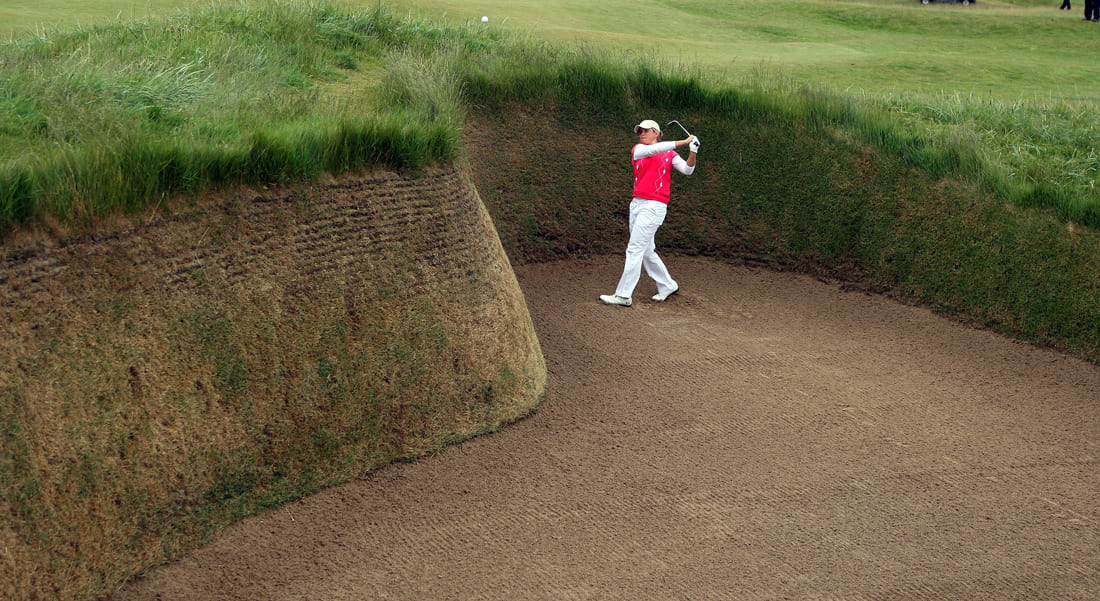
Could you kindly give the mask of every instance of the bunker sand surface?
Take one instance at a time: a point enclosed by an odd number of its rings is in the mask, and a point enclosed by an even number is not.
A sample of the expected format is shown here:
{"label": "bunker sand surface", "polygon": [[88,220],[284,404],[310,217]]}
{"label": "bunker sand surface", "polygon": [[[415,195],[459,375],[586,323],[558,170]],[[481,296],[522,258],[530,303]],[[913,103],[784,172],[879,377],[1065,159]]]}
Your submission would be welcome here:
{"label": "bunker sand surface", "polygon": [[731,266],[701,258],[665,257],[682,291],[663,304],[650,301],[652,282],[643,276],[632,308],[604,306],[596,299],[618,280],[621,256],[516,267],[550,369],[550,390],[541,410],[527,419],[416,462],[390,466],[351,484],[330,489],[234,525],[205,547],[124,587],[111,600],[284,600],[847,599],[1095,599],[1100,578],[1100,368],[1081,361],[952,322],[928,311],[797,275]]}

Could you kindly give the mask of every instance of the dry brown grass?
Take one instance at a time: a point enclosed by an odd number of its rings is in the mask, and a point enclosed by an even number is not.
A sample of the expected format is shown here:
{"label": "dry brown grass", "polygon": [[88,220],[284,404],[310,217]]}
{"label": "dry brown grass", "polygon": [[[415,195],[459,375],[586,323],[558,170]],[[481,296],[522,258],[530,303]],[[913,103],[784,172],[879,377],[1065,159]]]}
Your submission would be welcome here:
{"label": "dry brown grass", "polygon": [[3,250],[4,336],[0,352],[9,366],[0,376],[0,469],[5,530],[0,530],[0,578],[6,599],[91,599],[108,592],[121,581],[197,545],[240,516],[354,477],[395,459],[419,456],[452,441],[493,429],[534,409],[544,391],[545,367],[518,285],[473,185],[457,170],[436,170],[421,178],[386,173],[309,185],[211,196],[132,220],[101,224],[94,232],[62,238],[44,232],[13,238]]}

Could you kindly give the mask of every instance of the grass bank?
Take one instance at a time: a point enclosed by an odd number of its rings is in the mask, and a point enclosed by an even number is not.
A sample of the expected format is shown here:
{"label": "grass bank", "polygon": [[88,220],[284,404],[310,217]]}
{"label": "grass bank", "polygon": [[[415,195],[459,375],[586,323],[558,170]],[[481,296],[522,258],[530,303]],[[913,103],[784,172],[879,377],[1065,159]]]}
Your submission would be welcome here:
{"label": "grass bank", "polygon": [[[891,153],[912,154],[912,139],[959,148],[969,159],[942,164],[914,155],[919,168],[944,171],[1022,207],[1049,210],[1065,221],[1093,227],[1100,225],[1100,158],[1098,154],[1100,82],[1074,58],[1090,54],[1096,38],[1080,19],[1037,0],[987,1],[974,6],[924,5],[911,1],[705,2],[680,7],[616,0],[592,6],[563,2],[484,2],[476,7],[444,1],[370,3],[364,11],[352,6],[282,2],[211,5],[163,0],[115,21],[21,35],[0,48],[0,150],[0,225],[45,219],[80,219],[103,212],[139,209],[167,195],[232,182],[308,178],[365,164],[412,166],[454,158],[462,110],[453,78],[459,63],[482,62],[506,46],[518,73],[544,58],[545,40],[569,41],[560,48],[617,58],[611,62],[686,65],[710,86],[760,90],[799,103],[815,98],[808,108]],[[38,7],[44,22],[64,21],[59,4],[50,0]],[[642,34],[629,15],[646,14],[653,27]],[[394,18],[393,13],[407,9],[425,18]],[[481,12],[492,16],[488,27],[476,21]],[[122,172],[111,167],[121,161],[136,167]],[[12,16],[27,29],[36,21]]]}
{"label": "grass bank", "polygon": [[1024,340],[1059,348],[1100,362],[1100,240],[1095,229],[1066,221],[1053,211],[1030,208],[1008,201],[980,147],[965,139],[913,136],[897,125],[894,115],[805,88],[776,96],[771,88],[741,89],[711,86],[692,73],[642,64],[630,65],[583,52],[511,64],[511,56],[479,63],[464,74],[480,124],[467,133],[476,145],[474,173],[512,255],[535,261],[620,249],[630,163],[623,158],[635,140],[629,127],[644,115],[664,121],[677,117],[703,138],[702,168],[678,185],[682,191],[658,242],[665,247],[816,273],[918,304]]}
{"label": "grass bank", "polygon": [[371,165],[411,169],[456,157],[463,112],[438,60],[420,60],[452,44],[459,34],[393,18],[382,10],[354,12],[327,5],[261,2],[253,5],[216,5],[162,19],[129,21],[19,39],[0,49],[0,227],[39,221],[87,222],[100,215],[141,210],[173,194],[193,193],[224,185],[310,180],[324,173],[340,173]]}
{"label": "grass bank", "polygon": [[1053,211],[1064,220],[1096,226],[1100,192],[1100,126],[1094,117],[1100,109],[1100,82],[1083,58],[1092,55],[1096,37],[1092,24],[1081,22],[1081,8],[1063,12],[1046,0],[987,0],[968,6],[900,0],[869,2],[858,0],[739,1],[703,0],[689,5],[615,0],[596,4],[499,0],[484,0],[474,8],[449,0],[391,0],[389,5],[462,24],[483,13],[504,29],[589,49],[594,53],[653,57],[680,68],[685,64],[707,81],[737,89],[765,89],[774,97],[814,95],[830,97],[838,110],[863,113],[845,127],[866,128],[866,112],[890,113],[890,135],[880,141],[879,132],[870,132],[867,143],[893,145],[887,152],[906,152],[907,138],[959,145],[982,160],[956,166],[953,174],[1024,207]]}

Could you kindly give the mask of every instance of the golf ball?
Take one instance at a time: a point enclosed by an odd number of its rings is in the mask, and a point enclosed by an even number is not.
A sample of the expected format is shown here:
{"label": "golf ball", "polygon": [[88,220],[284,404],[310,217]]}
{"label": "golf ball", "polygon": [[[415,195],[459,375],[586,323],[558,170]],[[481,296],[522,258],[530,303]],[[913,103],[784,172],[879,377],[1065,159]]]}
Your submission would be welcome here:
{"label": "golf ball", "polygon": [[484,23],[488,23],[489,19],[487,16],[482,16],[481,18],[481,22]]}

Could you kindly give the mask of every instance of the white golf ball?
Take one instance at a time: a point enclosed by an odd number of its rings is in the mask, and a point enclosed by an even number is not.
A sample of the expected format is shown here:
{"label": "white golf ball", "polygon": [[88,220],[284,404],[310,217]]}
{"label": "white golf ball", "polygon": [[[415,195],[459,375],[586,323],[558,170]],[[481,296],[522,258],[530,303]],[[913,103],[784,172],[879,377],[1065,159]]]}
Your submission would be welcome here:
{"label": "white golf ball", "polygon": [[481,18],[481,22],[484,23],[488,23],[489,19],[487,16],[482,16]]}

